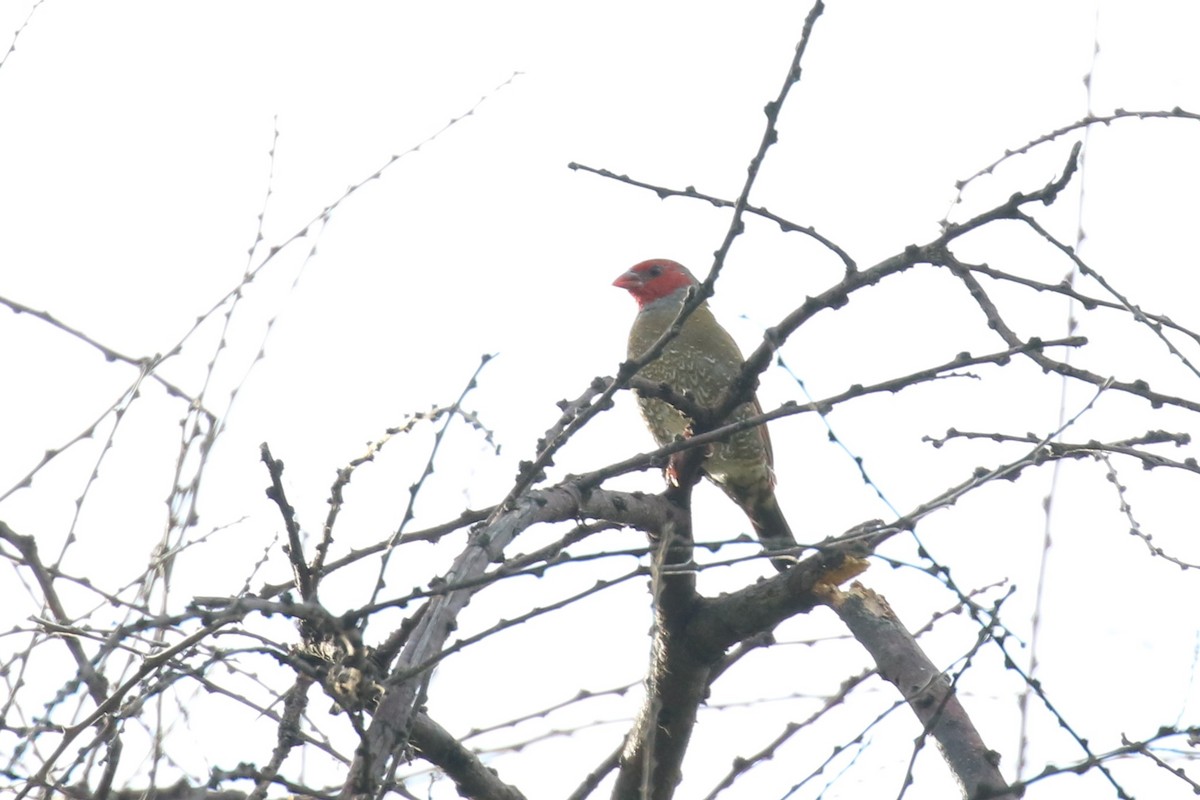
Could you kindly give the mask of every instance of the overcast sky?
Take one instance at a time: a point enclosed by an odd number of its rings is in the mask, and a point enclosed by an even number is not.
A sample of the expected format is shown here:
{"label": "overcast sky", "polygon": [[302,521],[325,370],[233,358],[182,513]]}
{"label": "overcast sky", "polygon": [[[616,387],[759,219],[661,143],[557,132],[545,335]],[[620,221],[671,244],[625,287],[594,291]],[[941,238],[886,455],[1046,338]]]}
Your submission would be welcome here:
{"label": "overcast sky", "polygon": [[[667,198],[566,166],[572,161],[654,184],[735,198],[800,34],[806,3],[631,3],[9,2],[0,7],[0,38],[21,31],[0,69],[0,296],[43,311],[132,358],[166,353],[275,246],[287,246],[258,273],[225,334],[223,314],[209,316],[159,374],[194,394],[225,337],[204,401],[227,425],[207,467],[196,535],[224,526],[178,576],[180,595],[236,593],[279,528],[256,449],[264,440],[288,463],[287,486],[309,532],[319,529],[333,472],[411,412],[454,401],[484,354],[494,354],[469,402],[502,445],[500,456],[465,426],[453,428],[413,524],[431,524],[497,501],[564,399],[617,368],[635,307],[610,281],[635,261],[668,256],[706,272],[730,214],[699,201]],[[1200,110],[1200,8],[1188,3],[896,2],[834,0],[820,20],[752,201],[834,239],[863,266],[936,236],[943,217],[960,220],[1058,176],[1079,133],[1045,144],[971,183],[956,206],[956,184],[1035,138],[1080,119],[1091,109]],[[1045,620],[1061,659],[1045,658],[1064,703],[1113,747],[1121,730],[1138,737],[1169,721],[1196,722],[1196,688],[1190,683],[1197,618],[1181,571],[1150,562],[1092,463],[1060,486],[1072,523],[1058,536],[1058,594]],[[1195,236],[1200,168],[1196,121],[1127,121],[1093,131],[1081,181],[1042,217],[1064,241],[1075,241],[1083,185],[1084,256],[1145,308],[1197,328]],[[138,372],[31,316],[0,312],[0,495],[99,418],[99,435],[72,448],[0,504],[0,518],[59,552],[113,420],[104,412],[134,384]],[[829,420],[902,513],[1004,453],[979,449],[937,454],[919,439],[949,428],[1050,433],[1059,415],[1058,383],[1028,369],[1012,379],[870,400]],[[781,353],[817,397],[973,352],[1001,350],[959,288],[929,269],[806,325]],[[147,380],[82,507],[69,566],[81,572],[122,543],[114,586],[133,580],[163,533],[184,408]],[[1049,474],[1011,489],[994,489],[929,523],[926,536],[969,588],[1009,577],[1019,587],[1013,620],[1031,607]],[[753,218],[732,251],[713,306],[746,350],[785,313],[840,278],[841,262],[812,240]],[[781,502],[809,541],[891,512],[810,414],[773,426]],[[356,477],[341,547],[356,547],[394,525],[428,449],[395,445],[393,458]],[[626,398],[563,452],[551,477],[592,469],[652,446]],[[961,254],[1052,283],[1068,274],[1070,262],[1010,227],[965,242]],[[649,618],[641,590],[630,590],[623,667],[580,662],[548,697],[639,679]],[[1195,548],[1195,488],[1168,486],[1137,495],[1139,520],[1172,546]],[[1083,332],[1111,345],[1101,359],[1121,379],[1152,376],[1171,392],[1194,392],[1195,377],[1145,362],[1145,342],[1085,321]],[[1080,436],[1121,436],[1192,421],[1118,400],[1080,422]],[[869,578],[916,627],[947,598],[906,572],[873,567]],[[975,684],[991,744],[1014,764],[1013,683]],[[1009,310],[1024,336],[1065,336],[1067,304],[1021,298]],[[1180,632],[1165,635],[1145,603],[1125,602],[1112,587],[1131,560],[1141,592],[1160,592]],[[768,370],[760,393],[766,408],[802,395],[785,370]],[[1046,720],[1036,764],[1079,757]],[[1111,690],[1132,675],[1161,689],[1151,699]],[[724,765],[696,765],[692,793],[706,791]],[[706,491],[696,502],[737,524],[722,496]],[[498,643],[498,653],[535,645],[544,628]],[[254,585],[288,574],[277,551]],[[825,619],[787,631],[796,639],[833,629]],[[616,485],[654,490],[660,478],[644,473]],[[538,759],[575,748],[575,739],[543,745]],[[1070,413],[1084,409],[1092,393],[1069,394]],[[895,772],[861,773],[895,790]],[[377,171],[324,219],[322,211]],[[451,660],[438,680],[462,678]],[[246,558],[225,573],[231,549]],[[893,555],[916,561],[911,542]],[[936,656],[953,660],[961,638]]]}

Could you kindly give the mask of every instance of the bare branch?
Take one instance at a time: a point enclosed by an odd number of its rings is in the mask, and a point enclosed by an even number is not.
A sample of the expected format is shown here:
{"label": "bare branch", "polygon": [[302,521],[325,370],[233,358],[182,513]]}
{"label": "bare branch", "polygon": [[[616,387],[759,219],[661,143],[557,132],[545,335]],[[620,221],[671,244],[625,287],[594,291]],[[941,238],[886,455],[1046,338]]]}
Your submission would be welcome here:
{"label": "bare branch", "polygon": [[987,748],[957,697],[952,684],[929,659],[883,598],[856,582],[847,592],[831,589],[828,596],[830,605],[876,662],[878,673],[898,689],[925,728],[939,743],[948,763],[963,787],[963,798],[977,798],[981,793],[1014,800],[1020,795],[1005,792],[1007,785],[998,769],[999,754]]}

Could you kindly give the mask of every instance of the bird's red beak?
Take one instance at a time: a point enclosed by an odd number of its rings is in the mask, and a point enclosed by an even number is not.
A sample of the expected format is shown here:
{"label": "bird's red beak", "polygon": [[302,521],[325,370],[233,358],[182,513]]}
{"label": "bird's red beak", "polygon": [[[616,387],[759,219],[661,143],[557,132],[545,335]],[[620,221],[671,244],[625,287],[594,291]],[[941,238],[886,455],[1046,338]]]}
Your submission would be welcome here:
{"label": "bird's red beak", "polygon": [[638,287],[642,286],[644,282],[643,276],[631,270],[621,274],[611,285],[631,291]]}

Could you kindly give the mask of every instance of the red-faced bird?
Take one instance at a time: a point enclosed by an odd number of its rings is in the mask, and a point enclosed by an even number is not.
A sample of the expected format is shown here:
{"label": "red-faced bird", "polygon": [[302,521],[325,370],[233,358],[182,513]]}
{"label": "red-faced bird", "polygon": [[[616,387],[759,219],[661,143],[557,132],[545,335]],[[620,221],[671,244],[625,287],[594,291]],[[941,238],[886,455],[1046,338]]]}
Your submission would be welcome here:
{"label": "red-faced bird", "polygon": [[[766,427],[762,425],[735,434],[713,446],[702,467],[704,475],[736,502],[748,516],[760,541],[769,551],[793,547],[797,544],[776,499],[771,443]],[[716,320],[705,301],[687,319],[678,335],[667,344],[661,355],[639,371],[641,377],[667,385],[677,395],[689,394],[697,405],[711,409],[739,374],[745,361],[733,338]],[[638,263],[614,281],[614,285],[629,291],[640,307],[628,337],[628,358],[640,358],[676,320],[690,287],[699,283],[683,265],[667,259],[654,259]],[[647,426],[660,447],[671,443],[677,438],[690,435],[691,420],[663,400],[640,396],[638,401]],[[726,422],[742,420],[762,413],[756,397],[733,410]],[[795,558],[772,560],[781,572],[793,563]]]}

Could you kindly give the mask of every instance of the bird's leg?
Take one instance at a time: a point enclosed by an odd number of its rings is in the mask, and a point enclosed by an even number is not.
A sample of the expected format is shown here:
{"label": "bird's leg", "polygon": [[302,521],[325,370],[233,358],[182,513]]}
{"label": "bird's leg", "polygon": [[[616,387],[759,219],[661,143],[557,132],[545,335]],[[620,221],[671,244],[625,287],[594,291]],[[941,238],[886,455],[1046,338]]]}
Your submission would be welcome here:
{"label": "bird's leg", "polygon": [[[664,473],[668,487],[679,488],[686,486],[693,486],[701,477],[701,466],[711,451],[711,445],[702,447],[693,447],[670,455]],[[692,428],[690,423],[682,436],[686,439],[692,435]]]}

